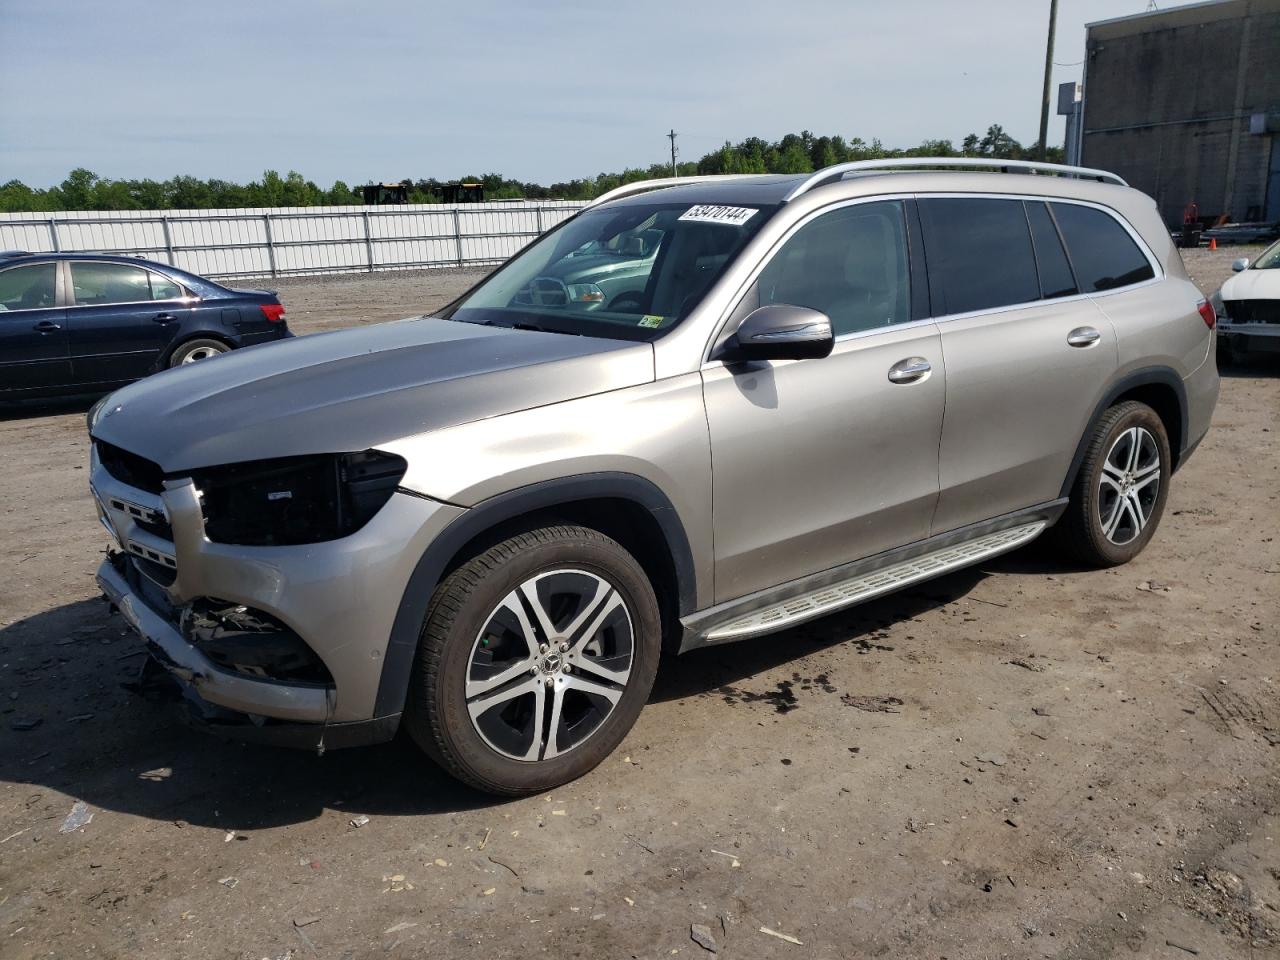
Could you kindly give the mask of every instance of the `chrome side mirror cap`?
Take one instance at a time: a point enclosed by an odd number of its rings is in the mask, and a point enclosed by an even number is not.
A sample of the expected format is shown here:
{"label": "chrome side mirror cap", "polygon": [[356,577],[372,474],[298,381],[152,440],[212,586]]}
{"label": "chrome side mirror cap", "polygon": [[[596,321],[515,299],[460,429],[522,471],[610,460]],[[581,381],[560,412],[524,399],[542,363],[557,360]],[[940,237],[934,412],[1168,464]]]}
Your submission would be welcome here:
{"label": "chrome side mirror cap", "polygon": [[1250,264],[1250,260],[1247,258],[1239,258],[1232,262],[1232,270],[1235,272],[1241,272],[1247,269]]}
{"label": "chrome side mirror cap", "polygon": [[772,304],[757,308],[743,319],[734,335],[725,345],[719,358],[727,362],[740,362],[781,359],[816,359],[828,356],[833,349],[834,339],[830,320],[826,314],[810,308],[785,304]]}

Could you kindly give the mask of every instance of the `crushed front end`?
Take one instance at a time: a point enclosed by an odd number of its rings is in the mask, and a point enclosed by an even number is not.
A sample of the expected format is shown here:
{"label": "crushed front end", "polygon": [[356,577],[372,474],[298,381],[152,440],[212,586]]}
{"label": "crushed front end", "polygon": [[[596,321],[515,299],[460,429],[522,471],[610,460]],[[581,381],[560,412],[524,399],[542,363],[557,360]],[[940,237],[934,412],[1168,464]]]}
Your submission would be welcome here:
{"label": "crushed front end", "polygon": [[141,636],[152,658],[177,681],[204,726],[239,737],[322,750],[389,739],[398,727],[399,711],[377,709],[383,660],[394,619],[413,568],[429,542],[461,509],[398,491],[405,461],[377,451],[284,458],[170,473],[144,457],[96,439],[91,452],[91,487],[100,519],[112,545],[96,576],[102,592]]}

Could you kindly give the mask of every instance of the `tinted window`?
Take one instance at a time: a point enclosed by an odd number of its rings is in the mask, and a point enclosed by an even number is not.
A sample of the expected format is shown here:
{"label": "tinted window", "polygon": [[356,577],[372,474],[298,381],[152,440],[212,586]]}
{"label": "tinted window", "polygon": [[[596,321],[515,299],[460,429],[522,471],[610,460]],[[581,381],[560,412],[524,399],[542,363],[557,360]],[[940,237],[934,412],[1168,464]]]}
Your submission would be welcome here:
{"label": "tinted window", "polygon": [[1038,269],[1041,293],[1044,298],[1052,298],[1073,295],[1078,292],[1073,275],[1056,228],[1045,203],[1028,201],[1025,205],[1031,229]]}
{"label": "tinted window", "polygon": [[120,264],[85,262],[71,262],[72,283],[75,303],[82,305],[93,305],[147,301],[152,299],[148,271],[132,266]]}
{"label": "tinted window", "polygon": [[830,318],[834,335],[875,328],[909,320],[910,293],[907,246],[902,203],[891,201],[852,205],[817,217],[794,234],[768,263],[756,284],[759,305],[783,303],[818,309]]}
{"label": "tinted window", "polygon": [[55,266],[52,262],[16,267],[0,272],[0,312],[18,310],[54,307],[56,294]]}
{"label": "tinted window", "polygon": [[935,294],[934,314],[955,314],[1039,300],[1040,292],[1027,218],[1021,200],[942,198],[920,200],[919,205],[924,230],[931,286]]}
{"label": "tinted window", "polygon": [[1073,204],[1053,203],[1052,207],[1081,287],[1085,292],[1104,291],[1152,279],[1155,271],[1126,230],[1111,216],[1098,209]]}
{"label": "tinted window", "polygon": [[150,273],[151,296],[153,300],[166,300],[180,298],[183,294],[182,290],[172,281],[156,273]]}

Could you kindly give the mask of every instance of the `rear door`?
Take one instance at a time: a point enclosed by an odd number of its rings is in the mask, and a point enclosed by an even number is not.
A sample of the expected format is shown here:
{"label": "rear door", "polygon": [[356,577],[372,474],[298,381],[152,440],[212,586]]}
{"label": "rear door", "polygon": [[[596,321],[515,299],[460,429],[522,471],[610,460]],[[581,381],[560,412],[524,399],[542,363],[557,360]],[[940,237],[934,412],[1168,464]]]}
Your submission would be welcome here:
{"label": "rear door", "polygon": [[70,294],[68,312],[69,336],[73,373],[77,382],[85,384],[115,382],[140,378],[153,371],[162,352],[167,348],[192,308],[183,288],[159,274],[133,264],[78,260],[69,262]]}
{"label": "rear door", "polygon": [[65,311],[59,304],[57,294],[58,265],[51,261],[31,263],[27,262],[0,270],[0,396],[8,392],[66,385],[71,378]]}
{"label": "rear door", "polygon": [[1096,402],[1118,365],[1115,328],[1078,285],[1049,206],[1036,199],[970,197],[919,197],[935,318],[940,329],[947,370],[946,412],[940,447],[940,495],[931,533],[937,534],[1057,499],[1079,439]]}

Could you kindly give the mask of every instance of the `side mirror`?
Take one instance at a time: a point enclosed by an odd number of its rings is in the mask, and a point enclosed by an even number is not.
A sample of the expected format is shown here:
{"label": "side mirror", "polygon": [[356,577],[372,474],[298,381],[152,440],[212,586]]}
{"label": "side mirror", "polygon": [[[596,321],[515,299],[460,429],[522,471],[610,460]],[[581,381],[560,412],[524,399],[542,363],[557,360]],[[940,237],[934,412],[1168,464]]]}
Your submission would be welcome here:
{"label": "side mirror", "polygon": [[746,316],[721,352],[720,358],[726,362],[759,361],[763,360],[823,358],[830,354],[835,343],[829,318],[823,313],[809,308],[784,304],[761,306]]}
{"label": "side mirror", "polygon": [[1232,262],[1232,270],[1235,272],[1241,272],[1247,269],[1250,264],[1250,260],[1247,258],[1239,258]]}

